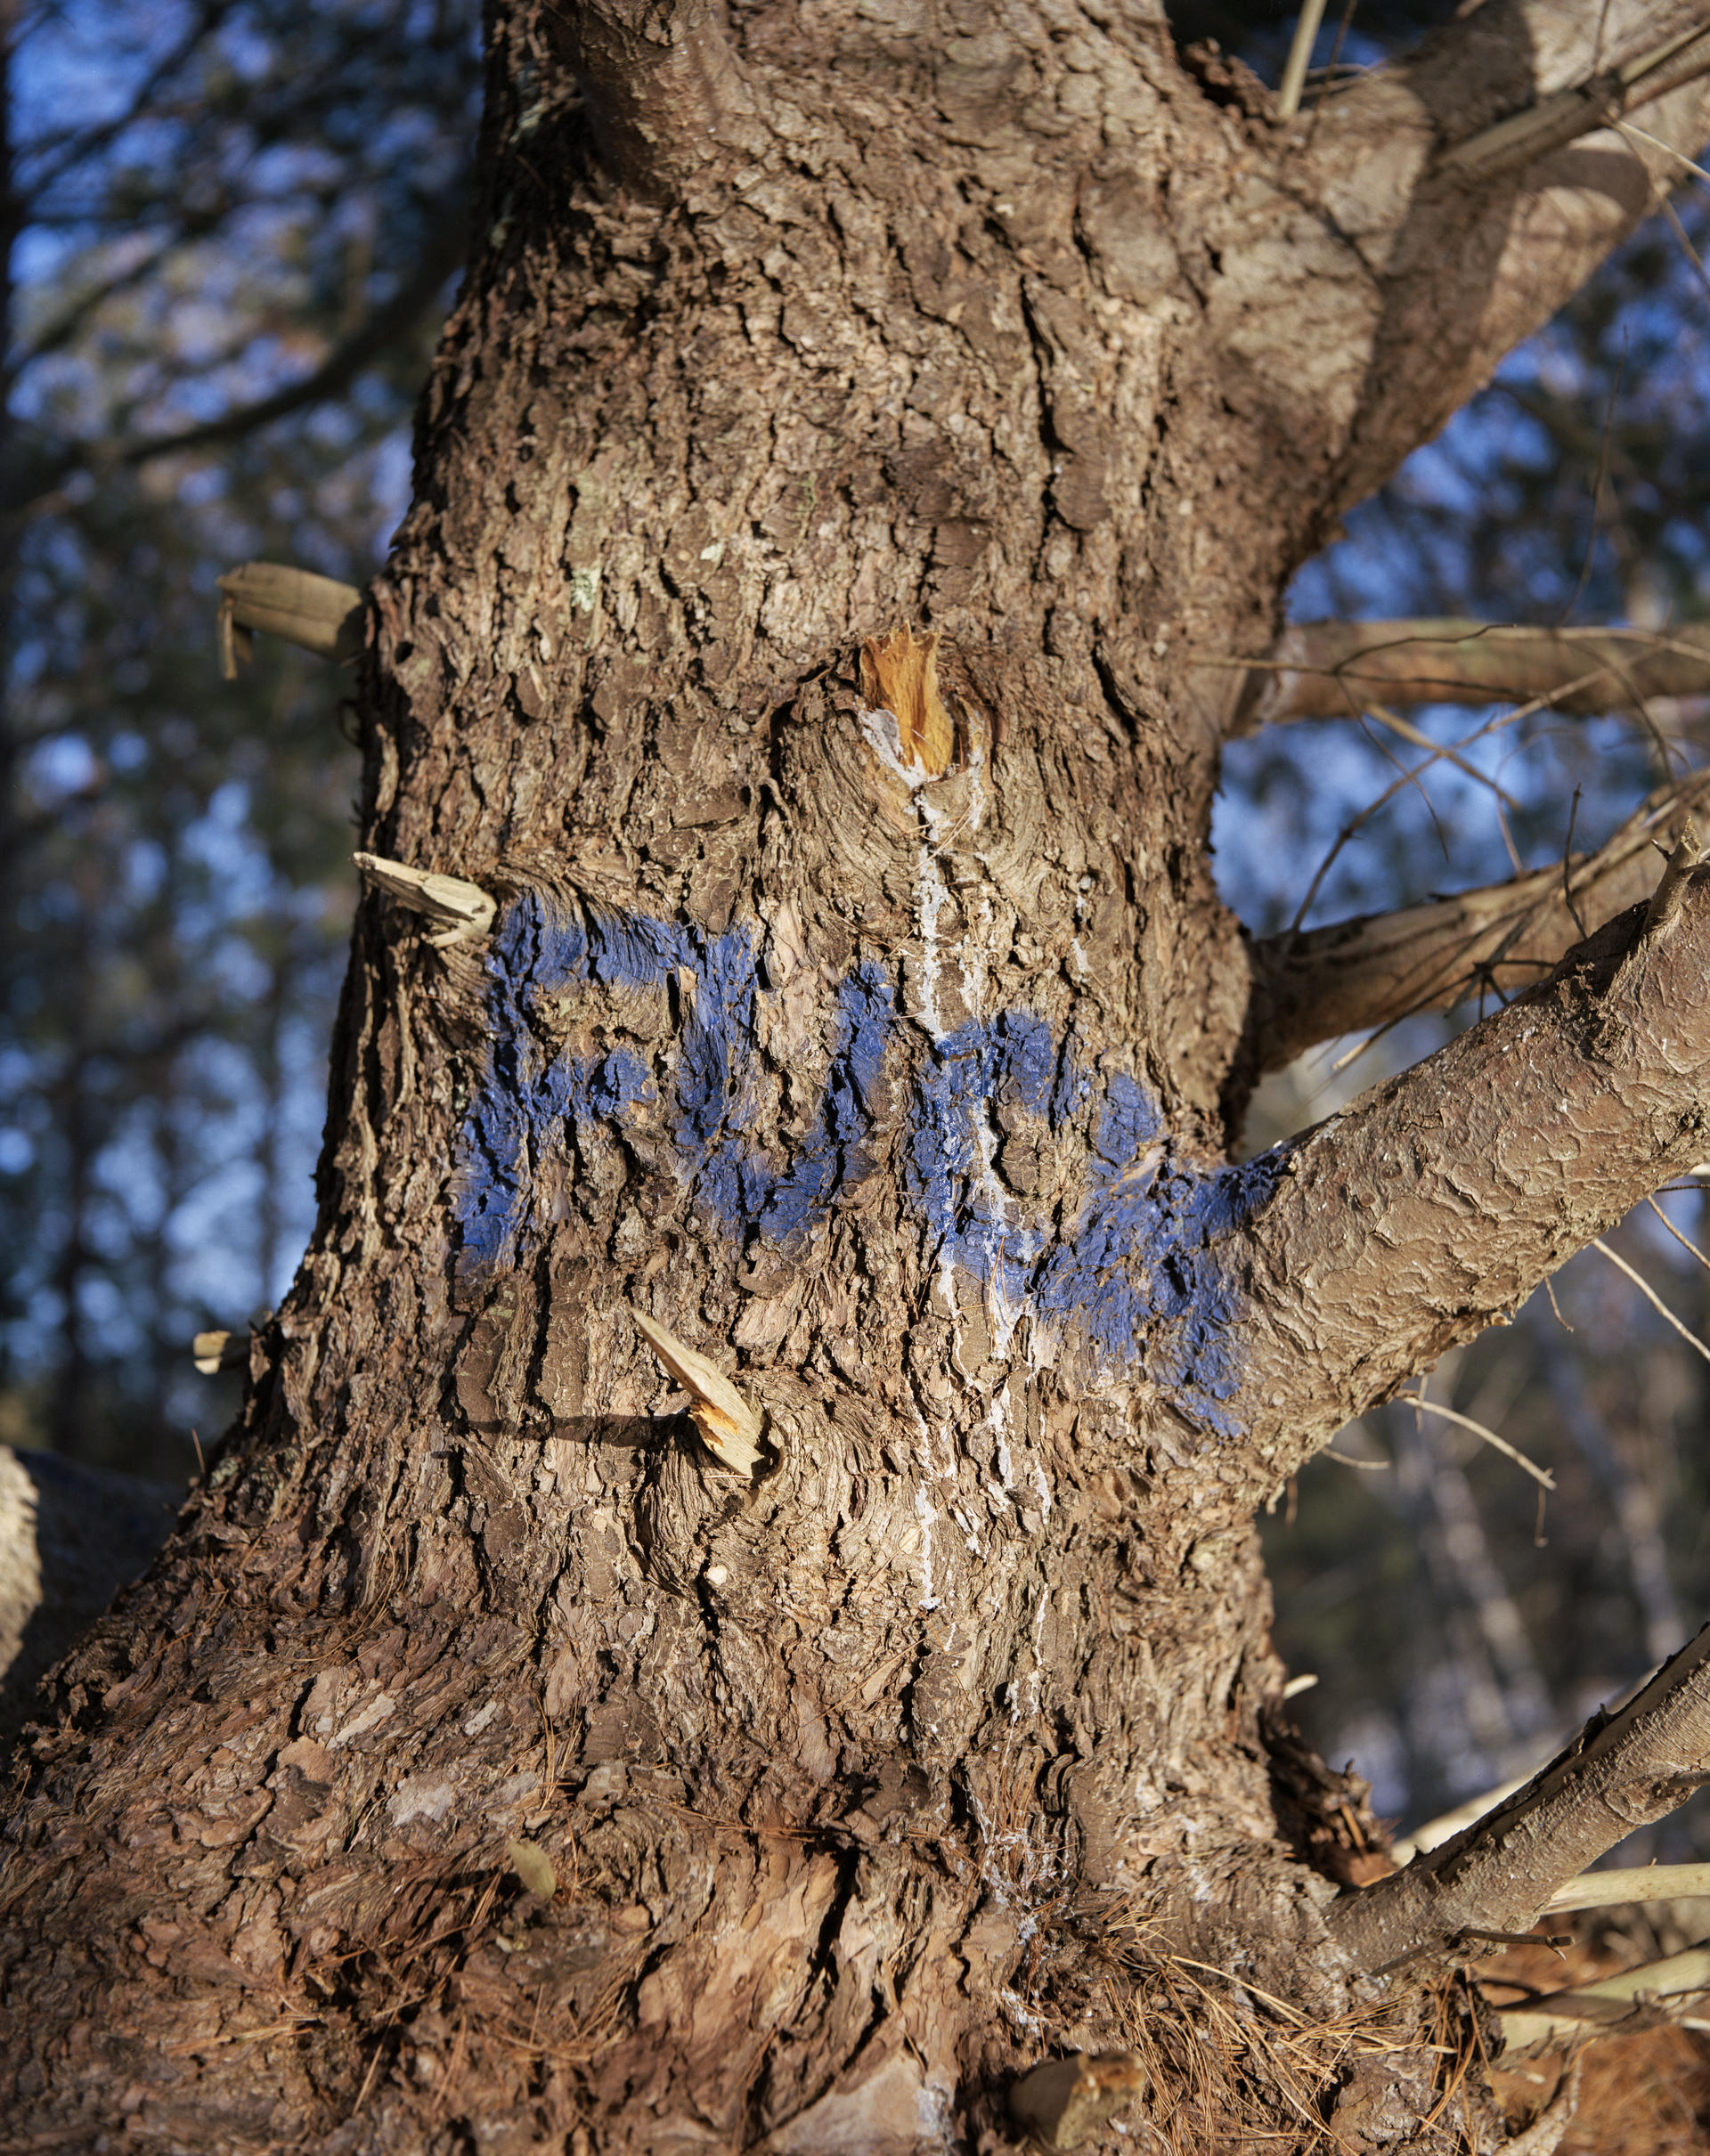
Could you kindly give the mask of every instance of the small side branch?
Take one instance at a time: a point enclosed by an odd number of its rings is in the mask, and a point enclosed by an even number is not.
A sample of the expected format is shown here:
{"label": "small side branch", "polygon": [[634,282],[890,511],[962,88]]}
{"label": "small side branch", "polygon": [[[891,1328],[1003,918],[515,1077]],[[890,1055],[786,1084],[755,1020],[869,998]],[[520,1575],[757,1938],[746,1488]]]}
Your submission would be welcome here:
{"label": "small side branch", "polygon": [[1534,1922],[1558,1891],[1627,1834],[1667,1814],[1710,1778],[1710,1625],[1706,1627],[1613,1717],[1594,1716],[1574,1744],[1523,1787],[1454,1838],[1415,1859],[1405,1870],[1342,1898],[1328,1913],[1332,1934],[1357,1966],[1373,1973],[1433,1952],[1450,1952],[1467,1931],[1521,1929]]}
{"label": "small side branch", "polygon": [[1274,1071],[1318,1042],[1392,1024],[1418,1012],[1448,1009],[1486,992],[1503,1000],[1536,984],[1574,946],[1660,887],[1657,843],[1671,843],[1692,812],[1710,804],[1710,772],[1652,795],[1600,850],[1516,878],[1407,908],[1255,940],[1251,948],[1252,989],[1248,1032],[1257,1072]]}
{"label": "small side branch", "polygon": [[[1573,717],[1640,711],[1651,697],[1710,697],[1710,626],[1694,623],[1664,632],[1619,628],[1570,631],[1500,625],[1457,618],[1295,623],[1285,628],[1264,662],[1247,662],[1230,724],[1237,736],[1286,720],[1356,718],[1372,699],[1387,705],[1535,704]],[[1242,662],[1217,660],[1207,666],[1236,667]]]}
{"label": "small side branch", "polygon": [[1710,29],[1676,33],[1581,85],[1561,90],[1459,142],[1443,155],[1439,166],[1472,182],[1488,182],[1512,173],[1645,105],[1700,79],[1710,69]]}

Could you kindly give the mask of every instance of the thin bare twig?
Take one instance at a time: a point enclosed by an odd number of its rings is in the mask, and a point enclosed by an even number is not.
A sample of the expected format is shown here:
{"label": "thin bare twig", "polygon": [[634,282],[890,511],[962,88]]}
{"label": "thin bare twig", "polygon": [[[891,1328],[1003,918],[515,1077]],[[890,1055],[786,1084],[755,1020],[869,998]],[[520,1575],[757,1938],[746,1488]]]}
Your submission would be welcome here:
{"label": "thin bare twig", "polygon": [[1637,1287],[1647,1300],[1677,1333],[1702,1356],[1710,1362],[1710,1348],[1668,1308],[1640,1273],[1600,1239],[1594,1239],[1592,1245]]}
{"label": "thin bare twig", "polygon": [[1278,118],[1291,118],[1299,110],[1311,53],[1324,12],[1325,0],[1305,0],[1295,30],[1278,93],[1276,109]]}
{"label": "thin bare twig", "polygon": [[1574,922],[1581,941],[1584,941],[1587,932],[1574,899],[1571,869],[1571,847],[1583,789],[1576,785],[1571,802],[1569,819],[1564,843],[1562,867],[1563,898],[1565,906]]}
{"label": "thin bare twig", "polygon": [[1652,1195],[1647,1198],[1646,1202],[1674,1239],[1706,1270],[1710,1270],[1710,1257],[1671,1221]]}
{"label": "thin bare twig", "polygon": [[[1433,762],[1446,758],[1452,751],[1434,746],[1420,765],[1400,777],[1376,799],[1345,824],[1321,863],[1290,926],[1290,935],[1298,932],[1331,866],[1347,842],[1407,785],[1419,782]],[[1517,723],[1577,689],[1589,686],[1599,675],[1592,672],[1489,720],[1452,747],[1462,750],[1488,734]]]}
{"label": "thin bare twig", "polygon": [[1551,1476],[1516,1447],[1481,1423],[1458,1412],[1429,1400],[1421,1394],[1405,1393],[1398,1395],[1400,1403],[1429,1412],[1466,1429],[1518,1464],[1546,1490],[1554,1492],[1556,1485]]}
{"label": "thin bare twig", "polygon": [[1519,804],[1498,782],[1459,753],[1455,747],[1440,745],[1421,730],[1375,702],[1368,701],[1364,707],[1366,714],[1393,730],[1408,742],[1447,761],[1476,783],[1487,787],[1506,808],[1514,809]]}
{"label": "thin bare twig", "polygon": [[1690,175],[1710,183],[1710,172],[1672,145],[1630,121],[1618,120],[1613,124],[1623,136],[1636,138],[1662,151]]}

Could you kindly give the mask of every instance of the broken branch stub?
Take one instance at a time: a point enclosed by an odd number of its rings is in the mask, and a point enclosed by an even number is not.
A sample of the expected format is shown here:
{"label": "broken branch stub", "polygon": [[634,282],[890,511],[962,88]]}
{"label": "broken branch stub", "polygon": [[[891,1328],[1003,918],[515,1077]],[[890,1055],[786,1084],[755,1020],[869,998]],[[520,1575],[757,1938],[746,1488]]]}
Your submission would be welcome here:
{"label": "broken branch stub", "polygon": [[249,1338],[248,1331],[235,1335],[226,1329],[201,1331],[194,1336],[191,1346],[193,1365],[200,1375],[213,1376],[224,1371],[246,1368],[248,1361]]}
{"label": "broken branch stub", "polygon": [[939,693],[937,682],[937,633],[918,639],[906,624],[886,638],[867,640],[860,648],[861,696],[867,704],[888,710],[897,721],[901,752],[906,761],[919,763],[928,774],[938,776],[949,769],[955,748],[954,727]]}
{"label": "broken branch stub", "polygon": [[362,592],[354,586],[287,565],[253,561],[220,576],[220,632],[223,673],[227,679],[236,679],[239,660],[253,656],[252,632],[271,633],[340,664],[352,664],[362,648],[365,614]]}
{"label": "broken branch stub", "polygon": [[709,1451],[724,1466],[750,1477],[762,1460],[762,1420],[735,1386],[708,1358],[684,1344],[656,1321],[631,1306],[633,1322],[669,1374],[692,1395],[688,1412]]}
{"label": "broken branch stub", "polygon": [[434,932],[428,940],[436,948],[477,940],[489,932],[496,909],[495,899],[473,883],[358,850],[351,858],[367,882],[426,918]]}
{"label": "broken branch stub", "polygon": [[1646,938],[1654,940],[1670,932],[1679,916],[1685,899],[1688,880],[1702,858],[1702,849],[1695,824],[1690,813],[1670,854],[1663,875],[1650,899],[1646,915]]}

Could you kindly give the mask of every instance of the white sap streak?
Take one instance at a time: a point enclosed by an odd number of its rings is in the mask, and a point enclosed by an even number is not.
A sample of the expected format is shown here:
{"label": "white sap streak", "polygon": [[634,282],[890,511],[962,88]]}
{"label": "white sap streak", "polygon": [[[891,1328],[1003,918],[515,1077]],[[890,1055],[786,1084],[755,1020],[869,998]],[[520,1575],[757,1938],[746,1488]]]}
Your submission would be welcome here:
{"label": "white sap streak", "polygon": [[[940,923],[951,899],[941,865],[951,834],[944,813],[923,791],[929,774],[902,753],[900,723],[889,709],[857,704],[864,735],[888,769],[906,785],[915,799],[922,827],[916,866],[916,906],[921,940],[920,1020],[932,1043],[940,1046],[948,1035],[940,999],[943,958]],[[1003,1262],[1010,1224],[1011,1202],[995,1168],[998,1137],[982,1102],[975,1116],[976,1185],[993,1240],[984,1290],[992,1354],[1005,1360],[1025,1306],[1011,1304]],[[1010,1411],[1006,1385],[990,1399],[987,1412],[1006,1494],[1016,1486],[1009,1438]],[[953,1363],[962,1364],[963,1336],[953,1260],[948,1248],[940,1251],[937,1287],[952,1330]],[[966,828],[971,836],[981,830],[989,804],[984,752],[977,747],[969,751]],[[939,1517],[923,1488],[916,1498],[926,1545],[924,1607],[938,1607],[931,1587],[930,1550],[931,1523]],[[981,891],[972,949],[983,955],[989,942],[993,910],[989,889]],[[929,1479],[956,1479],[954,1446],[947,1467],[934,1464],[931,1438],[922,1421],[922,1465]],[[964,964],[964,985],[972,1016],[980,1017],[985,999],[983,968],[976,978]],[[954,1515],[976,1556],[976,1538],[961,1517]],[[976,848],[975,857],[991,877],[990,864]]]}
{"label": "white sap streak", "polygon": [[917,790],[928,776],[923,766],[903,758],[901,748],[901,727],[896,715],[884,707],[868,707],[858,701],[857,715],[864,735],[884,764],[912,791]]}
{"label": "white sap streak", "polygon": [[1013,1989],[1005,1987],[998,1991],[998,1996],[1000,2004],[1009,2014],[1024,2038],[1036,2045],[1044,2039],[1044,2021],[1030,2014]]}
{"label": "white sap streak", "polygon": [[934,1045],[943,1042],[945,1031],[939,1006],[940,952],[939,916],[949,902],[949,893],[940,870],[939,858],[941,849],[941,818],[930,803],[923,800],[919,801],[923,829],[916,871],[917,907],[922,939],[921,994],[923,1021]]}
{"label": "white sap streak", "polygon": [[[1009,1407],[1007,1384],[995,1393],[989,1404],[987,1419],[996,1441],[998,1467],[1004,1490],[1006,1493],[1014,1488],[1014,1476],[1008,1439]],[[996,1350],[1001,1355],[1002,1348]]]}
{"label": "white sap streak", "polygon": [[[951,1331],[950,1368],[952,1374],[958,1373],[962,1365],[963,1335],[960,1316],[960,1307],[956,1290],[955,1265],[947,1244],[941,1245],[938,1254],[937,1292],[948,1315]],[[954,1477],[955,1469],[952,1466],[938,1471],[949,1477]],[[954,1459],[954,1446],[948,1446],[948,1451]]]}
{"label": "white sap streak", "polygon": [[[1042,1589],[1034,1621],[1030,1647],[1033,1666],[1024,1679],[1030,1700],[1026,1711],[1031,1716],[1039,1713],[1042,1682],[1042,1627],[1050,1593],[1049,1588]],[[1011,1716],[1012,1724],[1018,1723],[1022,1711],[1022,1686],[1012,1683],[1010,1689]]]}
{"label": "white sap streak", "polygon": [[886,707],[869,707],[858,701],[858,717],[865,736],[884,765],[914,793],[922,817],[923,834],[918,856],[916,899],[923,942],[922,975],[922,1020],[935,1045],[945,1037],[938,1008],[939,945],[938,917],[949,899],[939,869],[938,857],[942,846],[941,816],[920,793],[930,775],[924,766],[903,755],[900,723]]}
{"label": "white sap streak", "polygon": [[917,1485],[916,1491],[916,1509],[922,1532],[921,1564],[922,1569],[922,1593],[918,1607],[924,1612],[940,1607],[940,1599],[932,1591],[932,1530],[940,1516],[932,1503],[924,1485]]}
{"label": "white sap streak", "polygon": [[[1019,1303],[1011,1303],[1006,1276],[998,1270],[989,1285],[987,1310],[991,1330],[991,1353],[996,1359],[1006,1362],[1014,1334],[1022,1316],[1028,1314],[1028,1298],[1024,1295]],[[1030,1259],[1037,1256],[1041,1238],[1036,1233],[1030,1233],[1006,1240],[1005,1249]]]}
{"label": "white sap streak", "polygon": [[940,1440],[944,1458],[941,1463],[934,1458],[933,1432],[916,1406],[915,1412],[917,1436],[916,1455],[920,1473],[926,1483],[937,1480],[955,1482],[957,1472],[955,1448],[943,1424],[936,1425],[936,1434]]}

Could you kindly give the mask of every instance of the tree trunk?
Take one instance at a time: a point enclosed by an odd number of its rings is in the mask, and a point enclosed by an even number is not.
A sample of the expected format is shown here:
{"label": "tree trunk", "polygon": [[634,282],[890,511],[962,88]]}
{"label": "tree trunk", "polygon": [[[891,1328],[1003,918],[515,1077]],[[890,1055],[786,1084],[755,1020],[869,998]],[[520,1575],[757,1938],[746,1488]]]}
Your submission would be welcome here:
{"label": "tree trunk", "polygon": [[[1240,1168],[1224,1152],[1250,1070],[1248,952],[1209,876],[1209,808],[1240,679],[1193,662],[1269,648],[1287,577],[1323,533],[1583,278],[1650,199],[1640,152],[1600,135],[1475,185],[1434,155],[1584,71],[1600,12],[1494,4],[1310,129],[1275,129],[1219,62],[1185,73],[1159,17],[1058,9],[542,9],[497,13],[477,244],[420,416],[416,503],[370,598],[363,845],[493,895],[492,934],[446,940],[387,899],[362,907],[338,1036],[317,1235],[286,1305],[253,1344],[247,1408],[162,1562],[66,1665],[13,1805],[4,1900],[8,2107],[22,2146],[94,2147],[118,2127],[195,2148],[864,2152],[1014,2146],[1007,2079],[1054,2052],[1139,2048],[1153,2119],[1188,2147],[1242,2127],[1359,2147],[1490,2140],[1488,2101],[1428,2043],[1447,2022],[1359,1979],[1323,1913],[1360,1865],[1356,1802],[1286,1731],[1252,1509],[1339,1423],[1502,1312],[1638,1195],[1704,1152],[1703,879],[1662,926],[1624,915],[1543,988],[1328,1128]],[[716,1363],[764,1420],[760,1469],[734,1473],[697,1436],[635,1313]],[[1704,102],[1690,87],[1647,110],[1649,134],[1694,143]],[[1697,16],[1655,6],[1603,11],[1636,50]]]}

